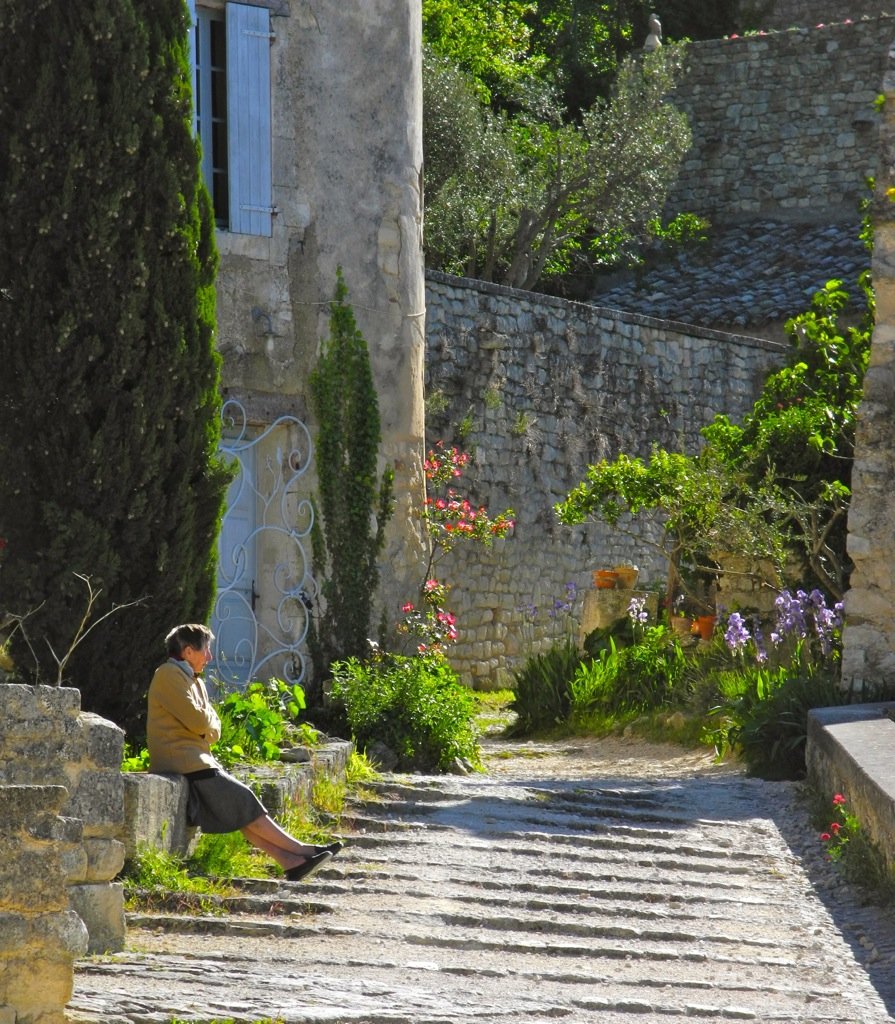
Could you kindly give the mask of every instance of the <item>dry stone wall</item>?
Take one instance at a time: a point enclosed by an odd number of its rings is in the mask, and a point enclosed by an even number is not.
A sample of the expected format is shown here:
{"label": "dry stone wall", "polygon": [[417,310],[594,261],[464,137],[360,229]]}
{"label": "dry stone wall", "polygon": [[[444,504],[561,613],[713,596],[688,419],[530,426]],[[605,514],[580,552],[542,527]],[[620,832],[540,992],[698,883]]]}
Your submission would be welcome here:
{"label": "dry stone wall", "polygon": [[[699,430],[721,411],[737,419],[750,409],[767,372],[783,363],[784,348],[769,341],[696,328],[435,273],[427,274],[427,364],[428,442],[457,443],[476,456],[457,486],[475,505],[486,504],[492,513],[511,507],[517,520],[514,535],[487,548],[458,545],[439,566],[438,573],[453,586],[447,605],[458,614],[461,637],[450,659],[467,680],[480,685],[502,683],[531,649],[539,649],[566,630],[575,632],[582,605],[580,590],[590,588],[593,570],[631,559],[642,569],[638,585],[661,581],[665,567],[647,541],[651,533],[635,523],[638,540],[596,524],[572,528],[557,525],[552,506],[584,478],[588,464],[623,452],[648,456],[653,443],[677,450],[695,450],[700,442]],[[579,593],[569,614],[555,603],[567,604],[568,583]]]}
{"label": "dry stone wall", "polygon": [[743,217],[825,222],[855,219],[859,201],[866,196],[866,178],[877,170],[879,115],[874,106],[883,74],[886,47],[895,35],[895,18],[888,15],[851,23],[802,28],[756,36],[692,43],[687,48],[686,75],[672,99],[689,117],[694,140],[669,201],[669,209],[694,211],[721,222]]}
{"label": "dry stone wall", "polygon": [[124,846],[120,838],[124,822],[123,784],[120,771],[124,734],[117,726],[92,714],[81,713],[78,689],[4,684],[0,686],[0,1019],[25,1024],[63,1024],[63,1009],[71,994],[73,960],[84,953],[121,949],[125,938],[122,885],[112,881],[123,866]]}

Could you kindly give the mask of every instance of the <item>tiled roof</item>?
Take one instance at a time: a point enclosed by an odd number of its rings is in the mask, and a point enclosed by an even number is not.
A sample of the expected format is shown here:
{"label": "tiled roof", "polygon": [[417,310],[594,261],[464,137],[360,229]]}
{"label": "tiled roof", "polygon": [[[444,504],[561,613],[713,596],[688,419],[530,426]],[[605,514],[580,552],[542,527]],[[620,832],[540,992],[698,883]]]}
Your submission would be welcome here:
{"label": "tiled roof", "polygon": [[756,221],[734,225],[710,227],[707,242],[649,265],[638,281],[634,275],[594,294],[591,300],[599,305],[700,326],[749,329],[784,320],[809,308],[812,295],[832,279],[841,279],[851,293],[854,309],[862,306],[856,283],[859,274],[870,265],[870,254],[859,238],[860,223],[812,225]]}

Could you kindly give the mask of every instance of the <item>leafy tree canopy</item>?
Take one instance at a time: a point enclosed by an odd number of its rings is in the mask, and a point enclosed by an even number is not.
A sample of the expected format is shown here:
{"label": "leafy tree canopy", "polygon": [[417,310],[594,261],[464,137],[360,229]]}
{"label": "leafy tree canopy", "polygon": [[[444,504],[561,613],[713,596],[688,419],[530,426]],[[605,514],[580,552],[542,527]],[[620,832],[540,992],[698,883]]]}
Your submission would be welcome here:
{"label": "leafy tree canopy", "polygon": [[546,276],[559,277],[578,264],[585,268],[594,262],[593,246],[602,249],[608,236],[616,247],[658,215],[690,139],[685,117],[665,100],[683,63],[678,48],[665,47],[641,60],[629,59],[621,66],[611,100],[597,102],[583,114],[579,123],[564,120],[562,111],[546,97],[540,107],[512,114],[495,112],[478,101],[473,83],[448,60],[428,53],[424,67],[424,142],[427,172],[427,264],[433,268],[531,290]]}
{"label": "leafy tree canopy", "polygon": [[593,517],[625,530],[628,518],[648,513],[661,515],[665,532],[660,547],[669,560],[669,599],[679,585],[681,562],[708,569],[711,552],[723,550],[771,560],[781,569],[788,550],[803,557],[814,580],[840,599],[847,585],[849,564],[845,548],[845,522],[850,494],[856,413],[869,356],[875,305],[867,274],[861,280],[868,304],[860,324],[843,327],[839,320],[848,298],[839,281],[832,281],[814,297],[812,309],[787,323],[794,349],[786,367],[769,376],[751,412],[739,426],[720,414],[703,432],[707,445],[693,457],[656,448],[648,460],[623,454],[589,467],[587,478],[555,507],[560,521],[572,524]]}
{"label": "leafy tree canopy", "polygon": [[525,88],[530,93],[535,83],[555,91],[565,112],[575,120],[600,97],[607,97],[620,61],[642,45],[648,32],[648,18],[654,10],[660,15],[666,40],[716,38],[733,31],[760,26],[761,4],[745,4],[739,0],[721,0],[709,5],[697,0],[663,0],[658,5],[648,0],[444,0],[423,0],[423,32],[425,44],[435,53],[448,59],[473,79],[478,94],[504,108],[525,103]]}

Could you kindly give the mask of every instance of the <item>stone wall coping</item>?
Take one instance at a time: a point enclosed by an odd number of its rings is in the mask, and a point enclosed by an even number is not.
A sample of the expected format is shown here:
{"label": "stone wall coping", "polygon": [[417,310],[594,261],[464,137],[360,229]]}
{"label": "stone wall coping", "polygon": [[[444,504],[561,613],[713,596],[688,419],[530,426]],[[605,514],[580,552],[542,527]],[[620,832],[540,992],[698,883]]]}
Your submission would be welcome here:
{"label": "stone wall coping", "polygon": [[785,351],[787,347],[781,343],[750,335],[736,334],[671,320],[658,319],[631,312],[524,290],[490,282],[460,277],[433,270],[426,270],[426,280],[447,286],[525,301],[533,305],[574,311],[587,318],[607,316],[618,321],[656,329],[666,333],[676,333],[691,337],[778,352]]}
{"label": "stone wall coping", "polygon": [[[768,43],[781,41],[801,44],[804,38],[812,34],[822,33],[833,35],[867,26],[872,23],[892,23],[895,27],[895,15],[882,11],[875,15],[864,15],[846,20],[844,17],[836,20],[805,26],[792,26],[784,28],[768,29],[761,33],[738,34],[722,38],[689,41],[686,45],[688,52],[697,51],[706,52],[717,51],[737,45],[761,51],[767,49]],[[880,46],[884,47],[886,43],[882,42]]]}

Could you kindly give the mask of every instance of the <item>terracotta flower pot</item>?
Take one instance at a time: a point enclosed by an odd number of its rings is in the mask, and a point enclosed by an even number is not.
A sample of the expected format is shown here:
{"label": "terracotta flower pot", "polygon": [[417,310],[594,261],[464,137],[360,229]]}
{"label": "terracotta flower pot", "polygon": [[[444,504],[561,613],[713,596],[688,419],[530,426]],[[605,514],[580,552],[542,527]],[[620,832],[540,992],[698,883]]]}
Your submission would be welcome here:
{"label": "terracotta flower pot", "polygon": [[714,632],[715,620],[715,615],[698,616],[693,623],[692,630],[696,633],[704,640],[710,640]]}
{"label": "terracotta flower pot", "polygon": [[615,589],[618,585],[619,579],[618,572],[611,570],[597,570],[593,572],[593,584],[596,589]]}
{"label": "terracotta flower pot", "polygon": [[633,589],[639,574],[639,570],[632,566],[617,566],[613,571],[618,575],[618,586],[622,589]]}

